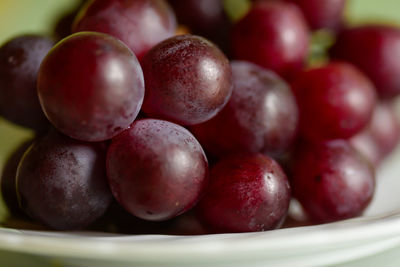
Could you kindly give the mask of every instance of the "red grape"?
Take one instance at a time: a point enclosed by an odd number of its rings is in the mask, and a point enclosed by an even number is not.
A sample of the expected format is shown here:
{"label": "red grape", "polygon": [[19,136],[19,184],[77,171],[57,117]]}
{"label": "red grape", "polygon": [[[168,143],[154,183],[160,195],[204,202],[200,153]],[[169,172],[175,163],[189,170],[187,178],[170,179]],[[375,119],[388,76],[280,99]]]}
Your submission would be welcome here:
{"label": "red grape", "polygon": [[75,22],[73,29],[74,32],[83,31],[93,31],[107,33],[123,41],[135,54],[140,59],[152,47],[163,40],[168,38],[174,35],[176,27],[175,15],[165,0],[94,0],[81,11]]}
{"label": "red grape", "polygon": [[181,214],[194,206],[202,195],[208,181],[208,164],[204,153],[198,141],[184,127],[165,121],[150,119],[138,120],[128,129],[113,139],[107,155],[107,169],[109,182],[114,196],[121,205],[132,214],[143,219],[155,221],[167,220]]}
{"label": "red grape", "polygon": [[212,168],[210,180],[210,185],[204,197],[200,202],[198,206],[198,210],[199,218],[213,231],[217,233],[234,232],[263,231],[277,228],[282,224],[286,216],[288,210],[290,199],[290,186],[287,178],[280,166],[272,159],[261,154],[238,154],[222,159]]}
{"label": "red grape", "polygon": [[288,85],[279,77],[272,72],[245,61],[234,61],[231,63],[233,82],[233,93],[228,103],[220,113],[210,120],[204,123],[191,127],[192,131],[206,150],[213,155],[218,157],[237,152],[262,152],[274,156],[281,154],[287,150],[291,145],[297,133],[298,113],[296,101]]}
{"label": "red grape", "polygon": [[298,8],[294,5],[289,3],[273,1],[256,2],[247,15],[233,26],[232,35],[232,52],[236,59],[247,60],[274,71],[283,76],[290,76],[295,72],[303,67],[305,61],[308,53],[309,43],[309,33],[306,21]]}
{"label": "red grape", "polygon": [[400,57],[400,46],[398,45],[400,41],[400,30],[395,27],[375,25],[368,25],[343,30],[338,37],[337,41],[331,51],[332,56],[335,58],[348,61],[360,68],[373,82],[380,96],[386,98],[394,97],[400,93],[400,62],[396,59]]}
{"label": "red grape", "polygon": [[17,191],[21,207],[28,215],[50,227],[58,230],[77,229],[85,227],[103,215],[111,202],[112,198],[106,177],[105,148],[104,143],[87,143],[71,139],[52,129],[49,133],[34,143],[24,155],[18,167],[17,174]]}
{"label": "red grape", "polygon": [[49,39],[45,37],[34,35],[25,35],[12,39],[0,47],[0,115],[13,122],[23,126],[32,128],[38,131],[47,130],[49,124],[40,106],[39,100],[37,95],[36,86],[37,75],[41,62],[48,52],[53,46],[53,42]]}
{"label": "red grape", "polygon": [[353,217],[360,215],[368,205],[373,196],[375,185],[374,171],[369,163],[354,150],[347,141],[341,140],[335,140],[312,145],[311,144],[300,146],[295,154],[292,172],[291,183],[294,197],[298,199],[311,220],[318,223],[330,222]]}
{"label": "red grape", "polygon": [[372,115],[376,99],[374,87],[367,77],[356,68],[349,64],[344,63],[334,62],[323,66],[304,71],[297,76],[293,83],[293,88],[299,105],[300,115],[300,132],[308,139],[313,141],[342,138],[348,138],[354,135],[367,125]]}
{"label": "red grape", "polygon": [[143,105],[144,112],[151,117],[155,117],[172,121],[184,125],[194,125],[205,121],[216,115],[228,101],[232,91],[231,76],[231,71],[228,59],[216,46],[207,40],[201,37],[192,35],[183,35],[170,38],[162,42],[150,50],[143,59],[142,64],[145,79],[146,89],[146,93]]}
{"label": "red grape", "polygon": [[111,36],[99,33],[90,33],[86,32],[72,35],[56,45],[45,58],[40,69],[38,79],[38,93],[43,108],[48,118],[58,130],[73,138],[85,141],[101,141],[109,139],[121,132],[133,122],[139,112],[144,96],[144,82],[142,70],[134,54],[121,42]]}

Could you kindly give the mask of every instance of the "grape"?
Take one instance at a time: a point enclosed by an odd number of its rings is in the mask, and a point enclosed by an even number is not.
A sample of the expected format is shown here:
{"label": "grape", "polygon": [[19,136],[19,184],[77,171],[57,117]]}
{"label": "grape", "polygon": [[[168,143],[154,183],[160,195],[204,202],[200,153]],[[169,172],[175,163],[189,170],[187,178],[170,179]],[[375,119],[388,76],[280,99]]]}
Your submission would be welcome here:
{"label": "grape", "polygon": [[232,53],[236,59],[247,60],[274,71],[283,76],[289,77],[303,67],[308,52],[309,44],[309,32],[306,21],[300,11],[295,5],[288,3],[273,1],[262,1],[255,3],[246,16],[234,25],[232,31]]}
{"label": "grape", "polygon": [[216,46],[207,40],[201,37],[192,35],[183,35],[170,38],[162,42],[150,50],[148,54],[143,58],[142,65],[145,79],[146,89],[146,93],[143,105],[143,110],[148,116],[169,120],[184,125],[194,125],[205,121],[216,115],[228,101],[232,91],[231,72],[228,59]]}
{"label": "grape", "polygon": [[375,25],[367,25],[343,30],[338,37],[336,43],[332,49],[331,54],[334,58],[348,61],[360,68],[373,82],[380,96],[384,98],[390,98],[400,94],[400,63],[397,59],[400,55],[400,49],[398,44],[400,41],[400,30],[395,27]]}
{"label": "grape", "polygon": [[188,210],[194,206],[202,195],[208,182],[208,163],[202,148],[195,138],[184,127],[165,121],[150,119],[138,120],[128,129],[113,139],[107,155],[107,169],[109,182],[114,196],[121,205],[130,213],[145,220],[160,221],[172,218]]}
{"label": "grape", "polygon": [[80,229],[90,224],[104,214],[112,200],[112,196],[107,183],[105,165],[105,145],[101,143],[87,143],[71,139],[52,129],[49,133],[33,144],[25,154],[18,167],[17,174],[17,192],[21,208],[33,218],[52,228],[60,230]]}
{"label": "grape", "polygon": [[40,69],[38,79],[38,93],[43,108],[48,118],[58,130],[73,138],[85,141],[101,141],[109,139],[121,132],[133,122],[139,112],[144,96],[144,82],[142,70],[136,58],[125,45],[109,35],[85,32],[72,35],[56,45],[45,58]]}
{"label": "grape", "polygon": [[40,106],[36,90],[36,80],[39,67],[44,57],[53,46],[53,42],[48,38],[36,35],[24,35],[12,39],[0,47],[0,115],[13,122],[23,126],[28,127],[41,132],[47,129],[49,124]]}
{"label": "grape", "polygon": [[348,138],[354,135],[365,127],[368,123],[372,115],[376,99],[374,87],[367,77],[352,65],[345,63],[333,62],[324,66],[304,71],[297,76],[292,85],[298,102],[300,113],[300,133],[309,140],[314,141],[342,138]]}
{"label": "grape", "polygon": [[21,217],[23,213],[19,206],[18,201],[16,190],[16,178],[17,168],[20,161],[23,155],[28,148],[33,142],[33,140],[28,140],[19,145],[15,151],[10,155],[5,163],[1,176],[1,195],[11,215]]}
{"label": "grape", "polygon": [[174,13],[165,0],[95,0],[80,11],[80,15],[77,17],[73,27],[73,32],[84,31],[95,31],[109,34],[123,41],[135,54],[140,60],[149,49],[163,40],[173,36],[176,29],[176,22]]}
{"label": "grape", "polygon": [[311,28],[315,30],[322,29],[338,30],[342,24],[344,10],[347,0],[287,0],[286,1],[294,3],[300,7]]}
{"label": "grape", "polygon": [[268,157],[261,154],[237,154],[223,159],[216,164],[211,171],[210,184],[205,196],[200,202],[198,206],[198,210],[199,218],[215,233],[234,232],[263,231],[277,228],[282,224],[286,216],[288,210],[290,199],[290,188],[288,180],[281,168],[275,161]]}
{"label": "grape", "polygon": [[289,87],[282,79],[272,72],[245,61],[234,61],[231,63],[233,82],[233,93],[228,103],[220,113],[210,120],[204,123],[191,127],[191,130],[198,139],[205,149],[213,155],[219,157],[237,152],[262,152],[274,156],[284,153],[291,145],[297,133],[298,113],[296,101]]}
{"label": "grape", "polygon": [[219,0],[168,0],[174,10],[178,21],[180,23],[188,26],[192,33],[208,38],[217,44],[223,51],[227,53],[229,48],[229,33],[231,24],[224,10],[223,1]]}
{"label": "grape", "polygon": [[347,141],[341,140],[335,140],[311,145],[311,144],[300,146],[295,154],[292,172],[291,183],[294,197],[297,198],[312,221],[318,223],[323,223],[335,221],[353,217],[360,215],[370,202],[374,193],[375,183],[374,171],[369,163],[354,150]]}

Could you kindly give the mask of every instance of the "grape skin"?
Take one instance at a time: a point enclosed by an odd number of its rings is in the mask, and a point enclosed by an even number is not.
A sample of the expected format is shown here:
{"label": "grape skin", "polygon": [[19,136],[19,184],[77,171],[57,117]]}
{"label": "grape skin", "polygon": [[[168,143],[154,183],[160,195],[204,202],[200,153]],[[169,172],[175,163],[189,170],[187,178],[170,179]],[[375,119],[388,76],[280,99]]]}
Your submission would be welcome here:
{"label": "grape skin", "polygon": [[261,1],[255,3],[247,14],[233,26],[231,37],[232,52],[235,59],[249,61],[276,72],[285,78],[289,78],[303,67],[306,59],[309,47],[309,29],[304,17],[300,10],[294,4],[276,1]]}
{"label": "grape skin", "polygon": [[17,194],[21,208],[33,218],[54,229],[61,230],[83,229],[104,214],[112,200],[112,196],[107,182],[105,164],[106,145],[102,143],[88,143],[74,140],[61,134],[55,130],[51,130],[49,133],[34,143],[24,155],[17,169]]}
{"label": "grape skin", "polygon": [[214,44],[202,37],[191,35],[183,35],[170,38],[160,43],[149,51],[143,59],[142,64],[145,79],[146,89],[146,93],[143,105],[143,110],[148,116],[168,120],[183,125],[192,125],[200,123],[210,119],[218,113],[228,101],[232,93],[231,70],[228,59]]}
{"label": "grape skin", "polygon": [[299,147],[295,153],[292,171],[291,184],[294,197],[297,198],[302,205],[308,216],[315,223],[324,223],[336,221],[358,216],[361,214],[371,201],[375,190],[375,175],[374,170],[367,160],[354,150],[348,142],[344,140],[334,140],[315,144],[306,144]]}
{"label": "grape skin", "polygon": [[277,228],[282,224],[286,216],[289,205],[291,193],[289,182],[285,174],[279,165],[273,159],[261,154],[237,154],[225,158],[218,162],[211,170],[210,185],[204,197],[199,204],[197,209],[199,218],[213,233],[226,233],[260,231],[269,230]]}
{"label": "grape skin", "polygon": [[107,170],[109,182],[114,196],[121,205],[130,213],[142,219],[154,221],[163,221],[179,215],[193,207],[203,194],[208,182],[208,162],[203,150],[197,140],[184,127],[165,121],[150,119],[138,120],[128,129],[112,140],[107,156]]}
{"label": "grape skin", "polygon": [[364,128],[369,122],[372,116],[376,101],[376,94],[374,86],[368,78],[362,72],[352,65],[344,62],[332,62],[323,66],[313,68],[299,72],[291,84],[299,106],[300,116],[300,132],[303,137],[310,141],[317,141],[333,139],[348,138],[352,137]]}
{"label": "grape skin", "polygon": [[84,141],[102,141],[110,139],[120,133],[132,123],[138,114],[143,101],[144,93],[144,80],[142,70],[139,63],[133,53],[121,42],[111,36],[99,33],[87,32],[82,32],[70,36],[56,45],[45,58],[40,68],[38,78],[38,94],[43,109],[50,122],[61,132],[73,138]]}
{"label": "grape skin", "polygon": [[261,152],[273,156],[278,156],[287,151],[291,146],[297,134],[298,118],[298,110],[296,100],[288,84],[282,79],[274,73],[249,62],[243,61],[231,61],[233,88],[233,93],[227,105],[213,118],[204,123],[192,126],[190,129],[206,150],[214,156],[221,157],[234,153],[243,152]]}

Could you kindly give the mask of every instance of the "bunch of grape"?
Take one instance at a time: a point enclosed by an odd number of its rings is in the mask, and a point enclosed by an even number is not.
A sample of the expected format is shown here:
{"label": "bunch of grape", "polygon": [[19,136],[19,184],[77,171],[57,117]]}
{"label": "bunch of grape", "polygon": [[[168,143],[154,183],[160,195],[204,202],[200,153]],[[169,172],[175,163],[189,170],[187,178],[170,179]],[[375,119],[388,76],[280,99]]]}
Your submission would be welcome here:
{"label": "bunch of grape", "polygon": [[[1,186],[3,197],[13,214],[23,213],[46,226],[58,230],[83,229],[102,218],[111,221],[121,229],[133,233],[152,231],[183,233],[213,233],[263,231],[281,227],[287,215],[290,201],[293,197],[300,202],[309,221],[313,223],[326,223],[360,215],[372,200],[375,186],[375,169],[394,148],[400,137],[400,126],[393,108],[393,100],[400,92],[400,64],[397,58],[400,30],[390,26],[372,25],[349,27],[343,17],[346,0],[253,0],[241,18],[233,19],[225,13],[229,1],[197,0],[95,0],[83,4],[77,16],[69,14],[55,27],[56,45],[50,38],[34,35],[18,36],[0,47],[0,115],[17,124],[34,129],[38,135],[32,140],[24,143],[9,159],[2,175]],[[323,32],[333,41],[324,48],[325,57],[314,61],[311,46],[314,32]]]}

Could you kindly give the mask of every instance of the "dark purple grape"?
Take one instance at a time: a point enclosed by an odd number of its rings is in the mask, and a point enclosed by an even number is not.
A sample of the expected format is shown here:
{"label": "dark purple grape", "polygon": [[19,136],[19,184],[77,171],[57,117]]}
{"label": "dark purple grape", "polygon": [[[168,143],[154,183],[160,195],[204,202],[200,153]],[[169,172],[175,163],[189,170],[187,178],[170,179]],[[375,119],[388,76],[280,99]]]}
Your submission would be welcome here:
{"label": "dark purple grape", "polygon": [[23,213],[19,206],[16,189],[16,176],[18,165],[23,155],[30,145],[32,144],[33,140],[29,140],[24,142],[10,155],[5,163],[1,176],[0,182],[1,190],[1,195],[9,211],[10,215],[20,217]]}
{"label": "dark purple grape", "polygon": [[255,3],[245,17],[244,17],[233,26],[232,35],[232,53],[236,59],[247,60],[274,71],[283,76],[288,77],[302,68],[308,55],[309,41],[309,30],[306,22],[298,7],[293,4],[275,1],[261,1]]}
{"label": "dark purple grape", "polygon": [[203,194],[205,188],[208,182],[208,163],[202,148],[195,138],[184,127],[165,121],[150,119],[138,120],[128,129],[113,139],[107,155],[107,169],[109,182],[114,196],[121,205],[133,215],[146,220],[159,221],[170,219],[192,208]]}
{"label": "dark purple grape", "polygon": [[123,41],[135,54],[140,60],[148,50],[158,43],[174,35],[176,28],[176,22],[174,13],[165,0],[94,0],[81,11],[74,24],[73,32],[84,31],[95,31],[109,34]]}
{"label": "dark purple grape", "polygon": [[261,154],[238,154],[223,159],[214,166],[211,172],[210,185],[204,197],[198,205],[198,210],[199,218],[215,233],[262,231],[274,229],[279,227],[283,222],[286,216],[288,210],[290,199],[290,188],[288,180],[285,174],[279,165],[272,159]]}
{"label": "dark purple grape", "polygon": [[34,35],[24,35],[12,39],[0,47],[0,115],[13,122],[23,126],[28,127],[41,132],[47,129],[49,124],[40,106],[37,94],[36,87],[37,74],[42,60],[53,46],[53,41],[45,37]]}
{"label": "dark purple grape", "polygon": [[168,0],[175,12],[178,22],[188,27],[192,33],[205,37],[214,42],[226,53],[229,48],[229,33],[231,25],[230,21],[224,10],[223,1],[219,0]]}
{"label": "dark purple grape", "polygon": [[310,219],[316,223],[323,223],[336,221],[357,216],[361,214],[370,202],[373,196],[375,185],[375,177],[373,168],[362,156],[353,149],[347,141],[341,140],[334,140],[328,142],[300,146],[295,154],[291,182],[294,197],[298,199]]}
{"label": "dark purple grape", "polygon": [[17,192],[22,209],[33,218],[52,228],[59,230],[79,229],[89,225],[104,214],[112,200],[112,196],[107,181],[105,163],[106,146],[102,143],[87,143],[71,139],[52,129],[48,134],[34,143],[25,154],[19,165],[17,173]]}
{"label": "dark purple grape", "polygon": [[297,75],[292,84],[298,102],[300,113],[300,133],[310,141],[316,141],[343,138],[348,138],[354,135],[364,128],[370,121],[376,100],[376,94],[373,85],[367,77],[355,67],[346,63],[333,62],[326,65],[303,71]]}
{"label": "dark purple grape", "polygon": [[38,92],[42,107],[48,118],[58,130],[75,139],[86,141],[101,141],[109,139],[126,129],[134,120],[138,114],[144,97],[144,82],[142,70],[139,63],[134,55],[124,44],[113,37],[105,34],[84,32],[72,35],[56,45],[45,58],[40,69],[38,79]]}
{"label": "dark purple grape", "polygon": [[350,62],[362,70],[373,82],[380,96],[386,98],[390,98],[400,94],[400,61],[396,59],[400,57],[399,41],[400,43],[400,30],[396,27],[377,25],[367,25],[343,30],[338,37],[337,41],[331,51],[332,57]]}
{"label": "dark purple grape", "polygon": [[313,30],[328,29],[336,31],[342,26],[343,20],[344,11],[347,0],[286,0],[287,2],[291,2],[299,6],[306,18],[310,26]]}
{"label": "dark purple grape", "polygon": [[215,156],[219,157],[238,152],[262,152],[272,156],[276,156],[288,150],[294,140],[297,132],[298,116],[298,111],[296,101],[288,85],[282,79],[272,72],[245,61],[235,61],[231,62],[233,86],[233,93],[228,103],[220,113],[210,120],[204,123],[191,127],[192,132],[208,152]]}
{"label": "dark purple grape", "polygon": [[204,122],[217,114],[228,101],[232,91],[231,76],[231,71],[228,60],[224,54],[213,44],[207,40],[201,37],[192,35],[183,35],[173,37],[162,42],[150,50],[143,59],[142,64],[145,79],[146,89],[146,93],[143,105],[143,109],[149,116],[169,120],[184,125],[192,125]]}

